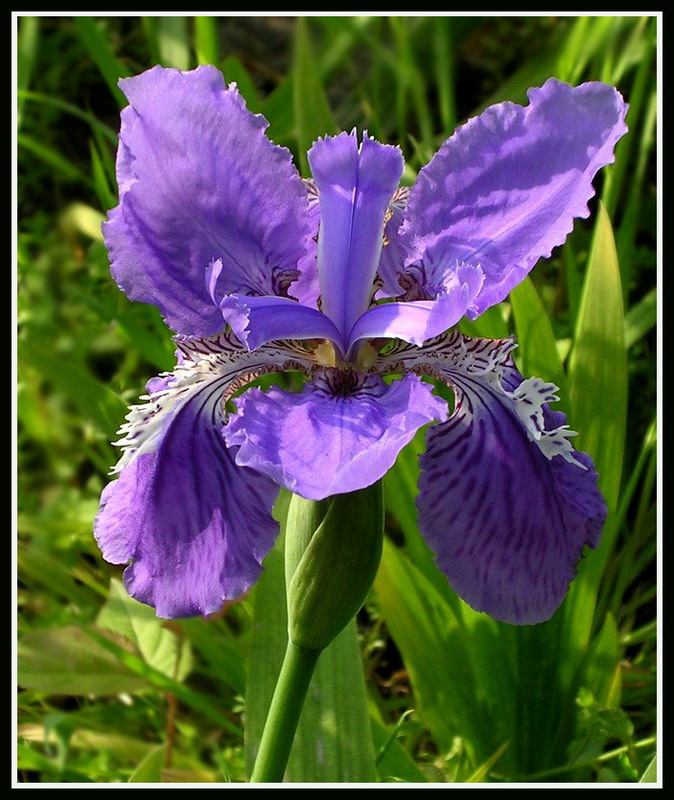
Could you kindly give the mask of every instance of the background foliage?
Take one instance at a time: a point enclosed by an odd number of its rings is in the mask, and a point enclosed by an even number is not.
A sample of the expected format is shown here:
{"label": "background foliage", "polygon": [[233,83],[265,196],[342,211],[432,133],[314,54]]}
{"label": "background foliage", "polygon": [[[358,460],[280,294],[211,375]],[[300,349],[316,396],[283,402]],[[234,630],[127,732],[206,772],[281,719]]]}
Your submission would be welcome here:
{"label": "background foliage", "polygon": [[[18,779],[22,782],[245,781],[284,647],[282,550],[271,552],[265,576],[252,593],[211,618],[166,623],[127,597],[120,584],[121,570],[101,561],[91,533],[99,495],[117,455],[109,442],[149,377],[173,366],[171,338],[154,308],[128,302],[110,278],[99,224],[115,202],[114,159],[119,108],[125,104],[116,80],[158,64],[188,69],[199,63],[214,63],[238,84],[250,107],[268,117],[272,139],[289,147],[307,175],[306,150],[318,135],[356,126],[405,150],[407,184],[459,122],[501,99],[526,102],[526,90],[552,76],[573,83],[600,79],[618,87],[629,102],[629,133],[618,146],[616,163],[599,178],[592,216],[500,306],[464,328],[466,333],[496,337],[517,333],[522,372],[556,382],[580,447],[594,455],[611,513],[600,548],[586,556],[568,598],[552,620],[536,627],[513,628],[471,611],[448,587],[416,529],[414,502],[421,436],[406,449],[386,479],[387,525],[385,556],[371,597],[361,615],[323,656],[287,775],[295,781],[654,781],[656,709],[656,92],[656,17],[26,17],[18,20],[18,489],[19,654]],[[282,497],[276,512],[283,522],[288,498]]]}

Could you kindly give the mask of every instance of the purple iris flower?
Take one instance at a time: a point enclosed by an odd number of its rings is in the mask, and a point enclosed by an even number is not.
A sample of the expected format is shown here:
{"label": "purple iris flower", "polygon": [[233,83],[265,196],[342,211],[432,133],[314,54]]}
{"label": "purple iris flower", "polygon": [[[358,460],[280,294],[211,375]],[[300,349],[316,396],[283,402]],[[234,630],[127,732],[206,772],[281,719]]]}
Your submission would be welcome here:
{"label": "purple iris flower", "polygon": [[[105,488],[94,531],[105,558],[114,564],[132,562],[124,574],[129,593],[167,618],[211,613],[247,590],[257,579],[279,528],[270,514],[280,485],[312,500],[357,490],[380,480],[419,428],[429,422],[418,495],[419,526],[450,584],[472,607],[514,624],[546,620],[562,602],[584,545],[597,546],[606,511],[591,458],[572,448],[564,415],[549,409],[557,387],[519,374],[512,359],[513,341],[470,338],[450,329],[464,316],[472,320],[501,300],[571,232],[575,217],[587,217],[593,176],[613,159],[614,146],[625,131],[625,104],[615,89],[597,82],[571,87],[553,79],[529,92],[529,106],[499,103],[461,126],[421,172],[412,190],[398,188],[404,163],[400,149],[346,133],[317,140],[308,154],[314,180],[302,181],[287,151],[266,138],[264,117],[249,112],[234,84],[227,87],[217,69],[205,65],[188,73],[157,67],[120,83],[131,104],[123,112],[117,166],[120,201],[103,226],[115,280],[131,299],[157,305],[175,334],[178,363],[172,372],[149,381],[143,404],[130,408],[116,480]],[[307,377],[301,392],[253,388],[236,398],[237,414],[227,415],[224,404],[242,387],[263,374],[291,370]],[[456,398],[452,413],[422,375],[451,385]]]}

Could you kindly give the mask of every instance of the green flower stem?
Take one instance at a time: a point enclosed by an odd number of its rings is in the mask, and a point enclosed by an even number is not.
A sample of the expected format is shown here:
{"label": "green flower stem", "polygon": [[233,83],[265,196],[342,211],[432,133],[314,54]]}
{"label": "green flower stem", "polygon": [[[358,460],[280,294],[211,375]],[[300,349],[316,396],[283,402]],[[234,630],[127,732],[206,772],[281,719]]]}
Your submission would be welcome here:
{"label": "green flower stem", "polygon": [[289,641],[262,735],[254,768],[250,779],[251,783],[261,783],[282,782],[295,734],[308,688],[321,651],[298,646]]}

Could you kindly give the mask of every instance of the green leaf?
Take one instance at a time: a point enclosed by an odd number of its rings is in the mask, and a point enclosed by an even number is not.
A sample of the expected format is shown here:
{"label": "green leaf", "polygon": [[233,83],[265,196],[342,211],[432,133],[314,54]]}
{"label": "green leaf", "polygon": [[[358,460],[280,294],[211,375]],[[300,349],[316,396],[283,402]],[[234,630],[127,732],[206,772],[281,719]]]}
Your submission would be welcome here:
{"label": "green leaf", "polygon": [[227,83],[235,82],[241,94],[246,101],[246,105],[253,113],[257,113],[260,109],[260,102],[255,84],[251,76],[239,59],[233,56],[228,56],[224,61],[222,65],[223,74]]}
{"label": "green leaf", "polygon": [[625,320],[625,347],[629,349],[648,333],[656,325],[657,319],[657,289],[654,287],[642,297],[642,299],[631,308],[626,315]]}
{"label": "green leaf", "polygon": [[190,70],[191,62],[189,40],[187,30],[187,17],[176,15],[172,16],[161,16],[157,18],[157,41],[162,64],[167,67],[172,67],[182,70]]}
{"label": "green leaf", "polygon": [[611,223],[604,207],[600,203],[578,317],[569,371],[569,385],[573,425],[579,432],[576,446],[592,455],[600,477],[600,486],[611,512],[616,510],[622,467],[625,435],[627,396],[627,380],[625,346],[625,327],[620,272]]}
{"label": "green leaf", "polygon": [[320,71],[313,53],[309,36],[308,23],[305,17],[298,17],[296,23],[293,68],[293,101],[296,131],[303,174],[309,175],[309,167],[306,153],[319,136],[336,133],[338,129],[331,112],[320,78]]}
{"label": "green leaf", "polygon": [[149,665],[176,680],[181,680],[189,674],[192,666],[191,650],[188,642],[180,637],[177,633],[165,627],[165,622],[157,617],[152,608],[138,602],[130,597],[119,580],[111,579],[108,599],[102,608],[97,619],[98,626],[123,636],[135,646]]}
{"label": "green leaf", "polygon": [[377,752],[377,771],[380,782],[389,782],[393,781],[400,782],[423,783],[427,782],[427,778],[413,759],[397,740],[399,730],[410,712],[405,713],[391,731],[371,718],[371,723],[373,742]]}
{"label": "green leaf", "polygon": [[[33,16],[22,16],[19,21],[17,41],[17,81],[16,86],[19,91],[29,89],[33,72],[39,50],[40,22],[39,17]],[[17,129],[21,126],[22,110],[25,99],[20,94],[18,98]]]}
{"label": "green leaf", "polygon": [[569,373],[569,387],[572,425],[579,433],[575,445],[591,455],[599,474],[599,487],[607,503],[609,515],[599,548],[582,562],[566,603],[570,642],[581,652],[589,643],[598,591],[605,565],[614,545],[617,532],[612,515],[616,513],[623,464],[627,403],[627,374],[625,344],[625,327],[619,265],[610,220],[600,202],[576,326],[574,347],[571,354]]}
{"label": "green leaf", "polygon": [[90,56],[96,64],[104,80],[121,108],[127,104],[127,100],[117,85],[119,78],[130,76],[130,72],[124,63],[118,59],[110,46],[106,37],[102,32],[94,17],[86,16],[74,16],[73,21],[79,32],[86,49]]}
{"label": "green leaf", "polygon": [[20,132],[16,138],[18,147],[22,149],[30,152],[49,165],[62,175],[66,179],[81,183],[89,188],[94,188],[94,183],[90,177],[72,164],[72,162],[60,155],[57,151],[45,144]]}
{"label": "green leaf", "polygon": [[564,410],[568,409],[566,378],[558,350],[556,339],[547,313],[533,282],[528,277],[509,294],[517,333],[519,347],[517,351],[522,363],[522,374],[526,377],[535,376],[556,384],[559,388],[558,395],[561,403],[555,404],[554,409]]}
{"label": "green leaf", "polygon": [[639,781],[639,782],[644,783],[655,783],[658,781],[657,772],[657,756],[653,756],[653,757],[644,771]]}
{"label": "green leaf", "polygon": [[218,25],[217,18],[210,16],[196,16],[194,19],[194,43],[198,65],[205,64],[217,65],[219,61]]}
{"label": "green leaf", "polygon": [[91,420],[106,436],[112,438],[126,414],[126,405],[123,400],[104,384],[96,379],[80,365],[59,355],[39,342],[23,340],[19,347],[19,357],[53,384],[55,388],[75,403],[80,409],[85,419]]}
{"label": "green leaf", "polygon": [[466,781],[468,783],[478,783],[483,782],[492,768],[499,760],[507,748],[509,743],[505,742],[486,760],[482,763]]}
{"label": "green leaf", "polygon": [[127,783],[162,783],[161,774],[166,755],[166,745],[160,745],[148,753],[138,765],[129,778]]}
{"label": "green leaf", "polygon": [[147,687],[147,681],[129,670],[105,649],[91,639],[79,628],[73,626],[32,631],[20,639],[18,647],[18,682],[22,687],[35,689],[52,694],[109,696],[127,692],[134,692]]}
{"label": "green leaf", "polygon": [[456,733],[466,737],[469,751],[480,759],[487,757],[496,747],[489,744],[484,751],[480,744],[484,732],[491,741],[491,731],[483,726],[484,710],[481,706],[464,631],[447,602],[427,579],[389,542],[385,541],[383,558],[375,584],[377,601],[410,676],[416,702],[419,720],[430,729],[439,748],[449,750]]}

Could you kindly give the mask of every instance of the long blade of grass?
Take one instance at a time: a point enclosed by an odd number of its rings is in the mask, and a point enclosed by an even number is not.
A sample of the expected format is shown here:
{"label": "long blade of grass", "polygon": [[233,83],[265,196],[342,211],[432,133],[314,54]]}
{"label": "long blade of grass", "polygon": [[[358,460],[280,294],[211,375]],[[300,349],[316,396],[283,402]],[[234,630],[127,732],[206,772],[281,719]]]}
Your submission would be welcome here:
{"label": "long blade of grass", "polygon": [[17,78],[16,87],[19,92],[17,114],[17,130],[21,124],[23,105],[26,99],[19,94],[29,88],[39,49],[40,27],[39,17],[33,16],[22,16],[19,20],[17,43]]}
{"label": "long blade of grass", "polygon": [[219,61],[218,24],[216,17],[206,16],[196,16],[194,19],[194,46],[198,64],[208,64],[217,65]]}
{"label": "long blade of grass", "polygon": [[164,66],[176,68],[182,70],[188,70],[191,66],[190,46],[187,28],[187,18],[181,15],[159,16],[157,23],[157,39],[161,62]]}
{"label": "long blade of grass", "polygon": [[88,53],[96,64],[105,82],[121,108],[127,104],[127,100],[117,85],[119,78],[129,76],[131,73],[124,63],[117,58],[107,39],[101,30],[94,17],[84,16],[74,16],[73,21],[80,34],[83,43]]}
{"label": "long blade of grass", "polygon": [[320,71],[312,49],[307,19],[299,16],[296,23],[293,65],[293,102],[296,132],[303,174],[309,175],[309,167],[306,153],[319,136],[336,133],[338,129],[331,112],[320,77]]}
{"label": "long blade of grass", "polygon": [[88,123],[93,131],[96,131],[104,136],[114,145],[117,141],[117,135],[111,127],[99,120],[96,116],[58,98],[45,95],[41,93],[20,89],[18,92],[19,99],[36,103],[51,105],[67,113]]}
{"label": "long blade of grass", "polygon": [[580,644],[588,643],[599,584],[606,562],[614,546],[616,531],[612,518],[617,509],[624,454],[627,400],[627,380],[623,304],[619,266],[611,224],[605,208],[600,203],[598,211],[580,308],[576,325],[575,342],[570,361],[569,382],[572,427],[579,431],[578,448],[587,452],[593,457],[599,476],[599,485],[609,509],[609,517],[599,549],[581,563],[579,575],[572,588],[568,606],[572,640]]}
{"label": "long blade of grass", "polygon": [[18,147],[32,153],[56,170],[65,178],[72,181],[80,183],[89,188],[94,189],[94,183],[88,174],[83,172],[67,159],[55,150],[47,145],[20,132],[17,136],[17,141]]}

